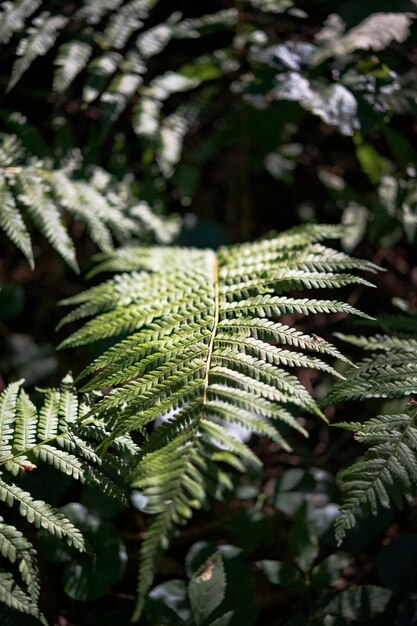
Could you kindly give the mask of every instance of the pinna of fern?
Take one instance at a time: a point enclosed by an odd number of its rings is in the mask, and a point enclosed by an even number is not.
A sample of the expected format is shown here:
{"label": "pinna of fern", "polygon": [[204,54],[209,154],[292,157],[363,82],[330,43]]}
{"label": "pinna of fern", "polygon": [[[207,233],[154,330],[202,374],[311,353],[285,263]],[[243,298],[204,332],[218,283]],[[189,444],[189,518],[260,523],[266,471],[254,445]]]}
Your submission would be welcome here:
{"label": "pinna of fern", "polygon": [[[21,386],[22,381],[11,383],[0,395],[0,500],[9,507],[18,507],[19,514],[37,528],[57,537],[80,552],[91,552],[81,532],[58,510],[41,500],[35,500],[23,486],[25,472],[36,471],[39,465],[48,464],[57,470],[85,483],[98,486],[104,492],[123,501],[125,500],[124,489],[127,472],[123,472],[129,458],[138,451],[128,436],[116,441],[113,450],[121,452],[118,459],[112,453],[105,462],[94,452],[95,445],[107,434],[104,425],[96,420],[86,429],[83,421],[89,410],[88,402],[79,402],[71,378],[66,376],[59,389],[48,389],[44,391],[44,401],[39,412]],[[5,510],[0,522],[0,601],[10,609],[31,615],[46,623],[38,605],[40,590],[40,577],[35,548],[22,532],[6,521],[7,515]]]}
{"label": "pinna of fern", "polygon": [[[259,460],[249,447],[229,434],[228,424],[237,423],[253,433],[266,435],[289,451],[290,445],[279,429],[281,425],[307,435],[297,416],[305,411],[324,417],[316,402],[291,370],[302,366],[338,375],[325,357],[345,359],[333,345],[314,335],[308,335],[278,320],[284,314],[345,313],[368,317],[343,301],[286,295],[293,290],[330,289],[369,282],[353,273],[357,270],[375,272],[376,266],[324,246],[322,239],[340,237],[343,231],[339,226],[309,226],[295,228],[272,238],[225,248],[218,251],[169,247],[123,248],[101,259],[96,271],[115,271],[116,276],[64,302],[75,307],[63,320],[63,324],[90,317],[84,325],[63,342],[62,347],[77,346],[112,337],[116,343],[96,359],[80,376],[95,375],[84,386],[85,391],[111,388],[110,392],[94,405],[92,414],[113,413],[111,435],[101,447],[104,451],[115,438],[132,431],[143,433],[144,442],[132,475],[132,485],[142,490],[148,501],[147,510],[154,514],[142,546],[136,619],[141,615],[158,559],[179,525],[185,522],[205,501],[208,487],[213,478],[227,484],[227,477],[222,468],[229,465],[242,471],[246,464],[259,464]],[[156,422],[156,427],[149,432],[148,425]],[[160,416],[169,417],[160,424]]]}
{"label": "pinna of fern", "polygon": [[389,508],[393,503],[401,509],[404,497],[410,501],[417,495],[417,404],[414,398],[405,403],[404,399],[417,393],[417,318],[404,316],[388,316],[380,322],[391,332],[368,337],[337,335],[342,339],[369,352],[370,356],[365,358],[353,369],[347,372],[346,380],[337,382],[325,400],[326,404],[335,402],[381,398],[396,399],[403,405],[402,412],[397,414],[379,415],[364,422],[343,422],[335,425],[352,431],[356,440],[365,445],[367,449],[362,459],[343,470],[340,475],[340,482],[343,498],[339,516],[336,521],[336,539],[341,543],[347,531],[355,525],[360,514],[376,515],[381,507]]}

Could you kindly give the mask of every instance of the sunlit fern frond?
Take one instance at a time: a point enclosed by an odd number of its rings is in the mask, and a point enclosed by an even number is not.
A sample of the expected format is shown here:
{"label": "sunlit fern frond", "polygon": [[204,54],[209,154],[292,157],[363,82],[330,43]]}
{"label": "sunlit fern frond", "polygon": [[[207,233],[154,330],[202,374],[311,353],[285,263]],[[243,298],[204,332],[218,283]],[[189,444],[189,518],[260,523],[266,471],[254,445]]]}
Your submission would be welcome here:
{"label": "sunlit fern frond", "polygon": [[[415,409],[416,402],[413,398],[407,405],[411,412],[392,415],[380,415],[363,422],[344,422],[336,425],[354,432],[354,438],[368,447],[363,458],[342,472],[340,478],[342,491],[344,495],[339,516],[336,522],[336,537],[340,543],[348,530],[354,526],[360,513],[376,515],[380,506],[388,508],[393,503],[401,507],[403,498],[411,499],[416,495],[417,467],[417,413]],[[370,356],[365,358],[346,374],[346,380],[336,383],[324,401],[328,403],[376,398],[401,399],[417,393],[417,334],[405,336],[404,331],[412,319],[404,316],[402,321],[398,318],[399,335],[378,334],[370,337],[338,335],[341,339],[370,352]]]}
{"label": "sunlit fern frond", "polygon": [[147,241],[161,239],[159,233],[163,232],[162,241],[169,241],[178,231],[176,220],[162,220],[143,202],[139,202],[129,195],[127,187],[115,183],[107,173],[97,168],[88,179],[77,178],[76,162],[70,162],[57,169],[52,164],[27,155],[16,135],[1,135],[0,140],[0,157],[2,164],[0,171],[0,227],[23,253],[33,268],[34,263],[30,225],[35,226],[62,257],[74,270],[78,270],[75,247],[66,222],[70,218],[83,224],[88,234],[101,251],[112,251],[114,239],[125,242],[134,237]]}
{"label": "sunlit fern frond", "polygon": [[[44,401],[39,411],[21,387],[21,382],[12,383],[0,395],[0,500],[9,507],[17,508],[19,514],[36,527],[53,535],[82,552],[90,551],[80,531],[59,511],[44,501],[34,499],[25,487],[25,473],[36,471],[40,465],[47,464],[59,471],[85,483],[99,487],[102,491],[125,502],[124,485],[128,475],[128,465],[122,463],[122,459],[129,459],[138,452],[134,445],[127,437],[115,443],[113,450],[124,443],[123,453],[118,463],[114,463],[113,453],[105,463],[94,451],[95,438],[91,439],[90,432],[99,431],[98,443],[109,434],[99,422],[87,428],[88,436],[82,431],[83,416],[89,412],[89,405],[79,401],[70,377],[66,377],[59,389],[49,389],[44,392]],[[44,622],[38,607],[40,580],[35,549],[21,531],[0,519],[0,553],[3,558],[0,573],[0,601],[11,608],[34,616]],[[11,569],[5,569],[8,562],[12,564]]]}
{"label": "sunlit fern frond", "polygon": [[315,335],[307,335],[278,320],[285,314],[308,316],[323,312],[365,315],[342,301],[288,294],[291,290],[329,289],[357,284],[370,284],[349,270],[376,271],[372,263],[351,258],[320,243],[325,238],[339,237],[342,229],[331,226],[304,226],[259,242],[223,248],[218,251],[165,247],[120,249],[99,264],[100,271],[117,271],[122,273],[66,301],[66,305],[77,305],[62,322],[67,323],[88,317],[92,318],[63,342],[62,347],[76,346],[111,337],[117,342],[89,366],[81,376],[95,374],[84,390],[111,388],[110,392],[94,406],[93,414],[113,413],[112,434],[102,448],[110,445],[113,439],[131,431],[147,432],[146,426],[164,416],[169,419],[146,437],[139,461],[133,472],[132,484],[143,490],[155,515],[143,544],[139,584],[139,601],[135,616],[139,616],[154,574],[156,560],[178,525],[191,516],[193,509],[201,506],[206,496],[206,476],[214,471],[218,461],[242,468],[242,463],[260,463],[250,448],[230,434],[228,425],[235,422],[253,433],[266,434],[289,451],[290,445],[280,430],[283,426],[307,435],[297,416],[306,411],[324,417],[315,401],[291,370],[295,367],[306,367],[337,374],[324,357],[343,357],[333,345]]}

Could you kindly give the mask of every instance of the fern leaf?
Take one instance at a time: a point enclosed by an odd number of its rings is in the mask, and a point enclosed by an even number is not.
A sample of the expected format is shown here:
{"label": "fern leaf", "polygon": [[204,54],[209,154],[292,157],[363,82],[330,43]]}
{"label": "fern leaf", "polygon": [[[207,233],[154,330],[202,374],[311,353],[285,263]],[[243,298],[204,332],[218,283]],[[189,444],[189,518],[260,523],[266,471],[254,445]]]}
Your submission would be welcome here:
{"label": "fern leaf", "polygon": [[61,220],[60,214],[56,206],[49,200],[45,186],[42,179],[28,172],[17,175],[22,188],[22,193],[19,194],[19,199],[26,207],[35,223],[46,238],[65,260],[75,271],[79,271],[75,256],[75,248]]}
{"label": "fern leaf", "polygon": [[23,613],[34,616],[36,618],[41,620],[44,625],[46,621],[33,603],[31,598],[17,585],[12,574],[11,573],[0,570],[0,602],[11,608]]}
{"label": "fern leaf", "polygon": [[41,4],[43,0],[18,0],[8,1],[6,0],[3,4],[2,10],[0,14],[0,43],[7,44],[14,34],[23,30],[25,24],[25,20],[33,14]]}
{"label": "fern leaf", "polygon": [[158,556],[178,525],[190,517],[192,510],[201,506],[206,496],[206,482],[217,458],[235,467],[260,463],[248,446],[235,439],[228,431],[228,424],[235,422],[253,432],[268,435],[286,449],[291,447],[279,430],[282,423],[306,436],[297,417],[302,410],[324,417],[314,400],[290,369],[305,366],[335,373],[328,363],[308,353],[318,353],[322,356],[342,356],[330,343],[275,321],[278,316],[288,313],[309,315],[317,312],[362,313],[343,303],[332,300],[282,295],[295,288],[319,289],[367,282],[347,272],[356,269],[375,271],[374,266],[354,260],[318,244],[326,236],[341,236],[339,227],[310,227],[298,228],[268,240],[213,251],[178,248],[126,248],[102,258],[98,270],[122,273],[64,302],[75,307],[64,319],[63,323],[89,319],[63,343],[62,347],[91,343],[105,337],[115,337],[116,344],[97,358],[79,377],[95,374],[83,389],[97,390],[104,386],[111,390],[91,408],[91,416],[113,415],[110,435],[101,446],[103,450],[112,445],[116,438],[135,430],[144,433],[145,426],[163,416],[170,418],[146,440],[132,475],[134,485],[141,488],[149,500],[149,509],[157,515],[143,544],[138,606],[134,617],[139,617],[151,581]]}
{"label": "fern leaf", "polygon": [[89,62],[87,69],[87,75],[83,91],[82,99],[86,103],[90,103],[99,97],[107,83],[109,78],[115,73],[122,58],[119,53],[112,51],[108,51]]}
{"label": "fern leaf", "polygon": [[15,429],[13,443],[14,452],[20,453],[33,448],[36,442],[36,430],[38,418],[36,409],[35,407],[24,390],[21,390],[16,403],[16,414]]}
{"label": "fern leaf", "polygon": [[131,35],[140,30],[143,25],[143,20],[147,18],[151,10],[158,0],[132,0],[123,5],[117,13],[113,13],[110,18],[103,35],[103,41],[107,46],[118,50],[123,49]]}
{"label": "fern leaf", "polygon": [[15,62],[12,69],[11,76],[8,86],[9,91],[14,87],[24,73],[31,65],[37,57],[45,55],[53,46],[58,36],[60,31],[68,22],[68,18],[58,15],[53,16],[47,10],[34,19],[31,26],[28,30],[27,37],[22,39],[17,50],[18,59]]}
{"label": "fern leaf", "polygon": [[77,13],[77,19],[85,19],[90,25],[98,24],[103,17],[110,12],[118,10],[123,0],[85,0],[82,7]]}
{"label": "fern leaf", "polygon": [[[16,135],[0,135],[0,156],[4,166],[0,171],[0,199],[2,207],[0,214],[0,227],[23,253],[33,268],[34,263],[31,239],[27,224],[32,222],[70,266],[74,269],[78,268],[75,256],[75,247],[66,227],[69,216],[84,225],[89,235],[101,251],[108,252],[113,249],[113,239],[125,242],[134,237],[158,240],[160,231],[167,226],[167,243],[176,236],[179,225],[173,220],[165,222],[164,218],[152,219],[152,212],[149,206],[138,207],[137,200],[130,192],[128,183],[117,183],[103,170],[95,168],[88,179],[80,180],[76,177],[77,164],[73,159],[65,166],[55,170],[48,160],[36,160],[24,150]],[[143,227],[147,219],[147,229]]]}
{"label": "fern leaf", "polygon": [[[336,538],[340,544],[348,530],[354,526],[360,513],[376,515],[380,506],[388,508],[393,501],[398,507],[402,506],[403,497],[410,499],[416,495],[415,484],[415,469],[417,461],[417,415],[414,410],[411,415],[404,414],[394,415],[380,415],[363,422],[340,423],[335,425],[352,431],[356,439],[367,447],[364,457],[342,472],[340,478],[342,491],[344,496],[339,516],[336,522]],[[345,400],[375,398],[402,398],[417,392],[417,364],[415,360],[416,339],[411,337],[405,339],[394,335],[350,336],[339,334],[338,337],[354,345],[370,351],[372,356],[364,358],[355,368],[347,372],[346,380],[338,382],[325,399],[325,404]],[[413,406],[413,400],[408,406]]]}
{"label": "fern leaf", "polygon": [[409,338],[405,340],[397,336],[379,334],[370,337],[350,335],[345,335],[341,333],[335,333],[336,337],[358,347],[373,351],[379,351],[402,352],[415,351],[417,348],[417,339]]}
{"label": "fern leaf", "polygon": [[118,73],[112,80],[106,91],[101,95],[101,102],[104,104],[106,120],[108,120],[109,125],[115,122],[118,118],[129,102],[136,93],[143,80],[141,76],[142,66],[138,59],[136,63],[133,64],[132,71],[129,70],[125,72]]}
{"label": "fern leaf", "polygon": [[59,50],[55,63],[57,67],[55,71],[53,83],[53,90],[61,93],[65,91],[73,81],[78,74],[84,69],[92,53],[92,45],[87,42],[74,40],[62,45]]}
{"label": "fern leaf", "polygon": [[31,268],[34,269],[34,261],[30,236],[21,214],[17,206],[14,198],[4,181],[0,181],[0,202],[1,206],[0,217],[0,226],[6,233],[17,247],[21,250],[29,262]]}
{"label": "fern leaf", "polygon": [[0,483],[0,500],[8,506],[12,506],[15,502],[19,502],[19,513],[39,529],[43,528],[51,534],[60,538],[65,538],[69,545],[73,546],[82,552],[86,552],[87,548],[82,535],[79,530],[60,513],[44,502],[35,500],[31,497],[29,493],[12,483],[6,483],[3,479]]}
{"label": "fern leaf", "polygon": [[0,396],[0,459],[3,459],[11,454],[12,450],[12,443],[14,430],[15,412],[16,403],[21,381],[10,384]]}
{"label": "fern leaf", "polygon": [[36,604],[38,600],[40,591],[39,579],[40,579],[36,558],[36,552],[31,544],[20,531],[10,525],[0,522],[0,552],[3,557],[13,563],[18,563],[19,573],[30,597],[33,603]]}
{"label": "fern leaf", "polygon": [[[378,353],[375,357],[364,359],[350,374],[346,381],[341,381],[335,385],[326,398],[326,403],[331,403],[343,400],[358,400],[369,398],[403,397],[417,392],[417,363],[411,359],[409,351],[405,350],[404,352],[386,352]],[[376,379],[378,384],[374,383]]]}
{"label": "fern leaf", "polygon": [[[17,506],[21,516],[38,529],[43,529],[83,552],[90,550],[79,530],[60,512],[43,501],[33,499],[30,493],[12,482],[8,476],[36,470],[37,464],[46,463],[63,473],[88,484],[98,485],[103,492],[125,502],[123,487],[128,469],[123,473],[120,460],[113,461],[114,449],[118,445],[128,464],[130,458],[137,454],[137,450],[127,437],[121,442],[116,439],[112,455],[106,457],[106,463],[96,454],[86,435],[77,433],[78,425],[82,424],[89,409],[88,405],[79,402],[71,377],[67,376],[62,382],[60,389],[50,389],[45,391],[44,403],[39,412],[21,386],[22,381],[10,385],[0,395],[0,500],[10,507]],[[13,577],[13,573],[0,572],[0,600],[11,607],[43,619],[38,608],[39,580],[35,549],[19,530],[0,519],[0,553],[4,558],[17,565],[21,580],[19,584]],[[98,442],[111,434],[102,426]],[[13,599],[7,595],[13,592]],[[102,424],[96,422],[97,429]]]}
{"label": "fern leaf", "polygon": [[340,544],[348,530],[354,526],[359,512],[377,514],[380,506],[389,508],[392,501],[401,508],[403,496],[410,500],[416,495],[415,480],[415,469],[417,461],[417,415],[383,415],[369,420],[363,424],[337,424],[353,431],[357,440],[369,447],[361,460],[342,472],[340,477],[344,498],[336,524],[336,538]]}

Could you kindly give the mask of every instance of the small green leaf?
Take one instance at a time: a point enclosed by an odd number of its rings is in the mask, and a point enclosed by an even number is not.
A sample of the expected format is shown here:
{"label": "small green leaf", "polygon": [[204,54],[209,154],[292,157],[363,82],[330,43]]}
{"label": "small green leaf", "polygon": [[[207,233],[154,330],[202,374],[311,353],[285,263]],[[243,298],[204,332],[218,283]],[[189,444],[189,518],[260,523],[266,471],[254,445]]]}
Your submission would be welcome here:
{"label": "small green leaf", "polygon": [[313,586],[318,589],[323,589],[327,587],[340,576],[343,571],[347,566],[349,562],[349,557],[344,554],[333,554],[326,558],[312,570],[312,574],[311,581]]}
{"label": "small green leaf", "polygon": [[197,574],[193,576],[189,584],[188,590],[192,611],[193,617],[197,626],[203,624],[224,599],[226,587],[226,579],[222,559],[218,553],[209,558]]}

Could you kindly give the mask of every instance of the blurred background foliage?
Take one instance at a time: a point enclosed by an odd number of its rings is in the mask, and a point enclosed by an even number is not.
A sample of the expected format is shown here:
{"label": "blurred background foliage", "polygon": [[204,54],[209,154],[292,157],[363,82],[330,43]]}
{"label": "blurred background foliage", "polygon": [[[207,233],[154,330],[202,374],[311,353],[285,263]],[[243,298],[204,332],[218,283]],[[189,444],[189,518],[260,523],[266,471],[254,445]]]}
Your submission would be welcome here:
{"label": "blurred background foliage", "polygon": [[[66,172],[71,182],[94,182],[128,226],[124,235],[144,241],[175,242],[199,247],[248,240],[304,222],[344,222],[352,226],[342,243],[346,250],[377,262],[389,271],[378,277],[378,298],[358,287],[348,301],[377,316],[417,310],[417,117],[417,4],[411,0],[348,0],[339,2],[298,0],[178,0],[88,1],[20,0],[0,3],[1,82],[2,92],[0,119],[4,155],[1,174],[10,185],[13,166]],[[413,574],[417,557],[416,508],[408,504],[402,512],[389,511],[350,530],[341,549],[337,549],[332,528],[340,499],[336,474],[362,453],[350,434],[305,419],[310,441],[293,443],[295,452],[289,455],[275,444],[254,438],[253,444],[266,465],[263,473],[234,478],[234,490],[203,512],[176,539],[161,564],[159,580],[150,595],[144,623],[155,625],[247,626],[372,624],[410,626],[417,621],[417,577]],[[144,527],[144,499],[134,491],[130,508],[121,510],[98,492],[74,487],[67,478],[43,471],[25,478],[41,489],[46,481],[53,481],[54,496],[72,522],[85,531],[97,553],[96,569],[47,537],[41,538],[46,593],[43,599],[45,612],[56,626],[128,625],[134,600],[137,550]],[[79,291],[84,281],[69,268],[29,220],[35,266],[33,271],[5,233],[1,233],[0,345],[1,385],[25,377],[27,387],[54,384],[70,369],[78,371],[92,359],[93,349],[57,355],[53,348],[62,337],[53,330],[62,315],[55,303]],[[91,255],[103,247],[80,215],[61,202],[65,226],[74,244],[82,274],[91,268]],[[366,419],[379,411],[394,412],[400,401],[352,403],[326,409],[329,420]],[[307,330],[326,338],[355,324],[338,316],[329,323],[319,315]],[[330,388],[330,380],[302,370],[302,382],[321,400]],[[30,618],[0,613],[1,624],[30,625]],[[19,160],[10,164],[6,155],[11,135],[19,145]],[[199,585],[207,570],[214,585]]]}

